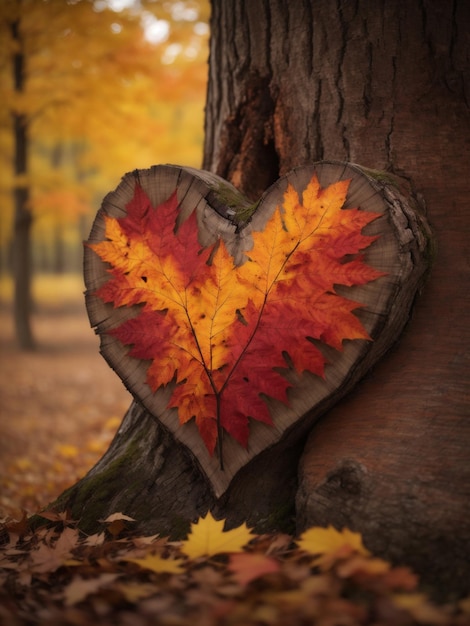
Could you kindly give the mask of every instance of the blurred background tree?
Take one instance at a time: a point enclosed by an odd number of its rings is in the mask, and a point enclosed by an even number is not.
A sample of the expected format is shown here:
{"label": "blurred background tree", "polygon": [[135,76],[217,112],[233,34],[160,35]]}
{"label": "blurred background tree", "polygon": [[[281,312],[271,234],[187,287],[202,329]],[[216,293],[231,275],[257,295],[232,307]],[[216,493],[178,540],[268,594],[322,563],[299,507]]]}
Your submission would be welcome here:
{"label": "blurred background tree", "polygon": [[124,172],[158,163],[175,163],[200,167],[202,158],[203,116],[207,78],[209,0],[4,0],[0,5],[0,87],[3,103],[0,113],[0,203],[0,275],[3,299],[12,283],[17,343],[26,350],[35,346],[30,322],[32,309],[31,282],[39,272],[81,272],[82,245],[103,195],[115,188]]}

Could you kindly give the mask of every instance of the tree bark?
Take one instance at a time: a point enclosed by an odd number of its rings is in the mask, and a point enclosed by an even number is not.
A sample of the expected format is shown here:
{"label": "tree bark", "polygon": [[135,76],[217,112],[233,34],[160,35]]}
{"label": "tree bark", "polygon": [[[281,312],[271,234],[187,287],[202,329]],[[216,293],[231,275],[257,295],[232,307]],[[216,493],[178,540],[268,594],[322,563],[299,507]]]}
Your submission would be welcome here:
{"label": "tree bark", "polygon": [[[397,562],[404,562],[414,567],[429,584],[442,592],[467,593],[470,570],[470,498],[468,364],[469,334],[465,311],[468,306],[469,269],[464,260],[469,231],[466,201],[470,189],[466,172],[470,153],[469,97],[470,89],[468,60],[464,59],[469,47],[470,6],[466,3],[399,3],[375,3],[373,14],[358,13],[347,18],[348,32],[364,33],[360,40],[347,35],[341,41],[345,51],[340,70],[344,99],[340,127],[332,139],[346,138],[350,157],[367,163],[374,159],[378,165],[408,178],[416,194],[426,200],[429,219],[437,237],[437,252],[430,278],[416,303],[411,320],[398,345],[357,388],[350,397],[332,410],[311,434],[301,461],[297,507],[299,530],[314,524],[331,523],[360,531],[371,549]],[[326,13],[315,23],[333,26],[340,31],[345,17],[339,13],[335,21]],[[374,43],[374,31],[382,21],[388,25],[378,51]],[[366,83],[352,68],[364,68],[363,56],[367,55],[371,72]],[[369,85],[360,99],[360,88]]]}
{"label": "tree bark", "polygon": [[402,339],[355,393],[330,412],[314,427],[297,473],[303,441],[286,442],[282,452],[269,450],[238,474],[227,493],[218,501],[203,481],[196,464],[137,403],[131,407],[109,452],[87,477],[55,503],[92,524],[113,507],[142,520],[145,530],[164,529],[175,537],[188,521],[210,509],[233,525],[245,520],[261,529],[285,529],[297,520],[299,530],[316,523],[350,527],[364,533],[366,544],[383,555],[415,566],[433,585],[447,592],[462,591],[470,572],[469,537],[468,401],[465,388],[467,368],[468,330],[466,319],[468,268],[463,261],[468,232],[465,210],[469,191],[467,166],[470,158],[468,35],[470,7],[462,0],[453,3],[396,1],[332,3],[328,0],[228,2],[213,0],[211,47],[203,167],[223,177],[254,201],[277,178],[295,167],[323,159],[349,161],[397,175],[418,204],[425,205],[439,245],[432,273],[420,296]]}

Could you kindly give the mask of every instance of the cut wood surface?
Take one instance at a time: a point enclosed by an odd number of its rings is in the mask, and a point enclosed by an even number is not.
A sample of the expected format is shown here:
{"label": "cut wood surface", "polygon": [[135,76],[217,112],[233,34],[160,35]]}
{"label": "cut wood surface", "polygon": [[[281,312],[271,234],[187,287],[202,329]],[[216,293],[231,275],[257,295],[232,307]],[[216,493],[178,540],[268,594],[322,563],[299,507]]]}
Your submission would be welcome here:
{"label": "cut wood surface", "polygon": [[[364,233],[379,237],[364,252],[364,262],[386,275],[364,285],[351,287],[335,286],[336,293],[363,305],[355,313],[373,340],[345,341],[341,352],[325,345],[319,345],[328,360],[324,378],[306,371],[299,375],[293,371],[286,374],[292,386],[288,391],[289,405],[267,400],[274,426],[251,420],[249,441],[247,449],[225,434],[223,445],[223,470],[218,456],[209,453],[193,421],[181,425],[176,409],[169,409],[168,404],[174,384],[152,391],[146,381],[149,362],[129,356],[129,348],[107,332],[139,314],[142,305],[114,308],[96,295],[96,291],[109,280],[109,268],[89,246],[85,253],[86,302],[91,324],[101,338],[101,353],[144,409],[187,448],[208,482],[215,497],[219,498],[226,492],[237,473],[263,451],[297,443],[309,431],[319,416],[344,396],[396,340],[408,319],[411,306],[428,264],[430,232],[423,218],[401,193],[393,178],[346,163],[321,162],[293,170],[268,189],[256,205],[247,200],[229,183],[209,172],[169,165],[136,171],[126,175],[117,189],[106,197],[94,224],[88,243],[94,244],[105,240],[105,216],[123,218],[138,183],[147,194],[154,208],[165,201],[176,189],[181,220],[185,220],[192,211],[196,212],[200,245],[206,248],[222,237],[237,266],[241,265],[252,246],[252,232],[263,230],[277,206],[282,206],[284,195],[289,184],[301,195],[313,174],[317,175],[321,187],[325,188],[338,181],[351,180],[343,210],[355,207],[367,212],[378,213],[382,216],[366,226]],[[152,429],[153,422],[147,420],[147,428]],[[140,411],[134,410],[129,414],[136,416]]]}

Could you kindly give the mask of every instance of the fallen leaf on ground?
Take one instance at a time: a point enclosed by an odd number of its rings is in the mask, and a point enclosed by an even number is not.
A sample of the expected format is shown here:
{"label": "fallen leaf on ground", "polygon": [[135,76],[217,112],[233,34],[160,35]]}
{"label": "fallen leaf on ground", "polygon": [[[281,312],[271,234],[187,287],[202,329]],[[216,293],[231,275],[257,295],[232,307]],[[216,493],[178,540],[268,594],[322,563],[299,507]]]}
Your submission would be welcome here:
{"label": "fallen leaf on ground", "polygon": [[92,579],[86,579],[78,577],[74,578],[70,584],[64,589],[64,602],[66,606],[71,606],[77,604],[87,598],[88,596],[98,592],[98,591],[114,582],[119,576],[119,574],[108,573],[104,573]]}
{"label": "fallen leaf on ground", "polygon": [[98,520],[99,521],[103,523],[111,523],[115,521],[122,521],[120,520],[136,522],[134,521],[137,521],[135,519],[120,512],[116,512],[108,516],[106,519]]}
{"label": "fallen leaf on ground", "polygon": [[77,545],[79,536],[79,532],[77,528],[66,527],[59,536],[56,541],[50,541],[44,540],[39,544],[37,548],[30,553],[29,570],[34,573],[46,573],[53,572],[63,565],[68,558],[72,555],[72,551]]}
{"label": "fallen leaf on ground", "polygon": [[223,520],[217,521],[209,511],[206,516],[201,518],[195,523],[191,525],[190,533],[188,537],[181,545],[181,552],[193,560],[205,556],[212,556],[216,554],[238,552],[252,540],[253,536],[245,523],[234,529],[227,531],[223,531],[225,523]]}
{"label": "fallen leaf on ground", "polygon": [[365,556],[369,556],[369,551],[364,547],[361,534],[357,533],[345,528],[340,532],[331,525],[326,528],[316,527],[311,528],[304,532],[296,542],[300,549],[318,557],[315,561],[316,564],[325,564],[330,561],[334,562],[336,557],[347,556],[354,552]]}
{"label": "fallen leaf on ground", "polygon": [[230,555],[228,568],[233,574],[237,582],[242,585],[246,585],[251,581],[270,573],[280,572],[280,563],[273,558],[257,553],[236,553]]}
{"label": "fallen leaf on ground", "polygon": [[155,555],[149,554],[142,558],[127,558],[122,560],[134,563],[140,567],[157,573],[173,573],[177,574],[182,572],[184,568],[182,559],[170,559],[164,558],[159,555]]}

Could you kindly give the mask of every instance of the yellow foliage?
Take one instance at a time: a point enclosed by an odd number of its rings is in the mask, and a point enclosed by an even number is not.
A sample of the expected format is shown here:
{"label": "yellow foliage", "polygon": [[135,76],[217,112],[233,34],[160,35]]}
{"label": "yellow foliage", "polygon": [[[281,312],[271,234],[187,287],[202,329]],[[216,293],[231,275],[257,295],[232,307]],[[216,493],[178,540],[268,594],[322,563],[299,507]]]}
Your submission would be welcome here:
{"label": "yellow foliage", "polygon": [[344,548],[357,553],[367,556],[371,553],[364,547],[361,534],[352,531],[346,528],[340,531],[330,525],[326,528],[316,527],[311,528],[303,533],[297,542],[300,549],[315,555],[333,555]]}
{"label": "yellow foliage", "polygon": [[74,458],[79,454],[79,450],[76,446],[63,444],[57,446],[57,452],[61,457],[66,458]]}
{"label": "yellow foliage", "polygon": [[206,556],[211,556],[222,553],[228,553],[241,552],[243,548],[254,538],[245,523],[234,529],[224,532],[225,521],[221,520],[216,520],[209,511],[206,516],[199,519],[196,523],[192,524],[189,536],[182,544],[181,551],[191,559],[197,559]]}
{"label": "yellow foliage", "polygon": [[183,566],[184,562],[180,559],[171,559],[163,558],[157,554],[148,554],[142,558],[128,558],[123,560],[137,564],[141,568],[157,573],[168,573],[177,574],[185,570]]}
{"label": "yellow foliage", "polygon": [[[85,212],[91,215],[94,207],[125,172],[163,162],[179,162],[198,167],[201,160],[203,132],[203,112],[207,74],[207,49],[208,33],[195,27],[198,21],[207,21],[209,2],[205,0],[194,6],[200,11],[195,20],[175,22],[171,6],[145,6],[140,13],[130,9],[115,12],[103,3],[87,2],[38,2],[34,0],[4,0],[0,4],[0,87],[3,105],[0,112],[0,140],[3,173],[1,187],[11,192],[13,147],[11,113],[23,114],[28,118],[31,146],[29,182],[32,190],[32,209],[41,213],[45,210],[68,221]],[[152,11],[167,17],[170,25],[169,40],[153,43],[145,37],[143,11],[148,19]],[[23,53],[25,69],[23,88],[15,90],[13,78],[13,53]],[[11,200],[2,203],[1,236],[6,239],[11,231]],[[182,43],[182,52],[170,65],[162,61],[166,48],[176,42]],[[12,25],[18,19],[19,40],[13,37]],[[53,200],[52,193],[63,194],[64,202]],[[58,163],[54,153],[58,145],[62,147]],[[66,194],[77,196],[76,202],[66,198]]]}

